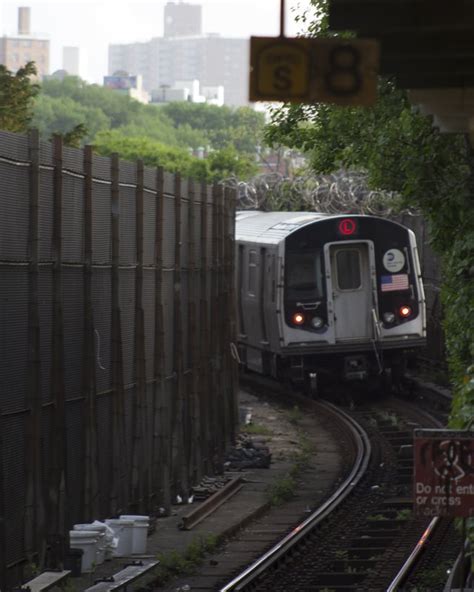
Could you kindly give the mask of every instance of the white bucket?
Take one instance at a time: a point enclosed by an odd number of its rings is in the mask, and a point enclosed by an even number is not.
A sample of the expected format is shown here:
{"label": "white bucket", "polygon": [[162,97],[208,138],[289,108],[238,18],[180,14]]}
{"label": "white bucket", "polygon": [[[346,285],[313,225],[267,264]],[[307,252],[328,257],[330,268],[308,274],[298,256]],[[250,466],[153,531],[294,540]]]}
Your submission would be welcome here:
{"label": "white bucket", "polygon": [[84,550],[83,551],[81,566],[81,573],[87,573],[91,572],[96,563],[97,542],[100,534],[96,531],[78,530],[73,530],[69,531],[70,547]]}
{"label": "white bucket", "polygon": [[97,533],[96,556],[95,561],[97,566],[103,563],[105,559],[106,546],[105,535],[107,527],[105,525],[85,524],[77,524],[72,527],[76,531],[89,531]]}
{"label": "white bucket", "polygon": [[133,521],[132,551],[133,554],[145,554],[147,549],[147,539],[149,523],[149,516],[141,515],[121,515],[119,520],[129,521]]}
{"label": "white bucket", "polygon": [[118,538],[118,542],[117,546],[113,551],[113,557],[119,557],[128,556],[132,554],[133,536],[133,532],[134,522],[131,520],[108,519],[104,522],[114,531],[114,536]]}

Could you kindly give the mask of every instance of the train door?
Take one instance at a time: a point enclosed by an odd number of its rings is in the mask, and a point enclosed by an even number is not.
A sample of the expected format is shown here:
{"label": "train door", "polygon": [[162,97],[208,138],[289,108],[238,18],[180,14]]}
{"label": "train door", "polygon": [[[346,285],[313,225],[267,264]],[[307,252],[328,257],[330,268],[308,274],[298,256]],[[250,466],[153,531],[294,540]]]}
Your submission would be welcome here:
{"label": "train door", "polygon": [[373,337],[373,321],[372,316],[373,298],[369,249],[366,243],[329,244],[329,254],[332,285],[333,315],[336,341],[340,340],[365,339]]}

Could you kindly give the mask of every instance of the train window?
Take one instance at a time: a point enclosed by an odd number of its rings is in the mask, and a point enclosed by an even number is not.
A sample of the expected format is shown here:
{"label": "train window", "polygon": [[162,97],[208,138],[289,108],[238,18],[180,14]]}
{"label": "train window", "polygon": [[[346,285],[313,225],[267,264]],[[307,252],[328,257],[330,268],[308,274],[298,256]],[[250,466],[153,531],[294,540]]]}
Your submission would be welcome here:
{"label": "train window", "polygon": [[254,250],[250,250],[248,257],[248,293],[254,296],[256,295],[257,283],[257,252]]}
{"label": "train window", "polygon": [[321,261],[320,251],[313,251],[309,252],[287,252],[285,265],[286,295],[288,299],[306,299],[319,298],[323,297]]}
{"label": "train window", "polygon": [[346,249],[344,250],[339,250],[336,255],[337,267],[337,278],[338,288],[341,290],[353,290],[361,287],[361,279],[360,256],[359,251],[354,249]]}

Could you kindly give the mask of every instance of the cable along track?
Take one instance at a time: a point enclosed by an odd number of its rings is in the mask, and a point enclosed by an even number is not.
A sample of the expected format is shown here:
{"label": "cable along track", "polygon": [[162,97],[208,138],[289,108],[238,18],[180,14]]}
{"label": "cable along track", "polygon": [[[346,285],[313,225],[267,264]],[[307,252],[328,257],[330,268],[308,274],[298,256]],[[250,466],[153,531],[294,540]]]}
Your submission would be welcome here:
{"label": "cable along track", "polygon": [[349,476],[328,501],[310,516],[281,541],[231,581],[221,588],[221,592],[238,590],[283,591],[341,592],[346,591],[368,592],[395,591],[413,567],[418,555],[431,536],[430,521],[412,517],[412,476],[413,472],[412,441],[413,427],[432,426],[437,422],[418,412],[414,422],[412,406],[408,411],[403,406],[387,407],[385,403],[364,407],[349,414],[324,403],[326,408],[341,413],[358,442],[356,461]]}

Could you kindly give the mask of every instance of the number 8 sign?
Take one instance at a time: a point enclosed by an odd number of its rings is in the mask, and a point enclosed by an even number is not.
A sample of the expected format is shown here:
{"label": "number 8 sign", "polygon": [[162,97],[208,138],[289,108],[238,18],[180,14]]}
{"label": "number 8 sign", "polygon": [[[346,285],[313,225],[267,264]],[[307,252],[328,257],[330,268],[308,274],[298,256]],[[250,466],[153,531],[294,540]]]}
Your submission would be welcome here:
{"label": "number 8 sign", "polygon": [[379,58],[378,42],[374,40],[343,40],[335,39],[314,39],[311,45],[312,71],[312,77],[311,97],[316,102],[327,102],[350,106],[363,105],[367,106],[375,103],[377,90],[377,77]]}

